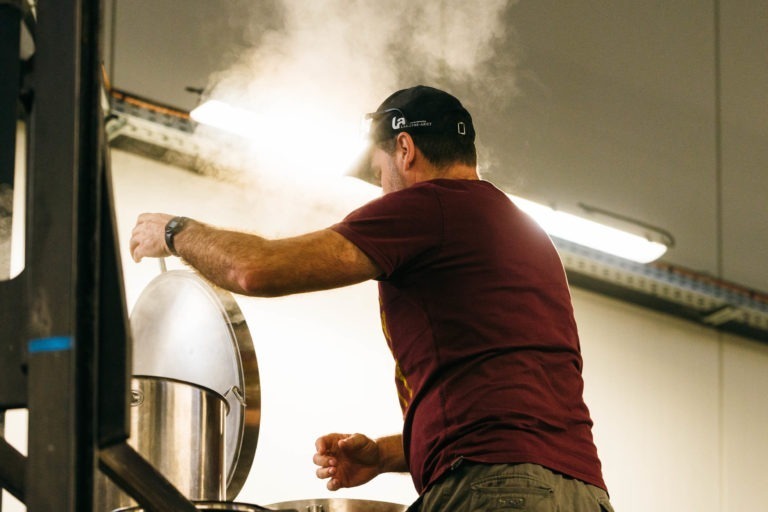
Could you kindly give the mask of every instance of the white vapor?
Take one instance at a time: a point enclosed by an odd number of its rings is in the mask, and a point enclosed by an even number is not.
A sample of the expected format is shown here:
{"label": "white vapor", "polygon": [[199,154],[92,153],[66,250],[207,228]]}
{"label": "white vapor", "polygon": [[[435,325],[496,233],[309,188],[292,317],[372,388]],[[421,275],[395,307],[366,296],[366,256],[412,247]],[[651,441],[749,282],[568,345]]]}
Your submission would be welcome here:
{"label": "white vapor", "polygon": [[362,115],[375,109],[386,96],[398,89],[421,83],[441,87],[458,96],[473,113],[489,103],[503,101],[514,95],[514,55],[496,55],[496,44],[508,37],[504,13],[513,0],[451,0],[414,2],[410,0],[323,0],[319,1],[283,0],[278,6],[265,2],[249,2],[252,12],[240,13],[259,21],[261,8],[269,9],[269,19],[279,21],[258,36],[258,45],[244,51],[233,66],[212,76],[206,94],[207,98],[221,101],[253,114],[254,133],[246,155],[230,156],[233,161],[249,160],[251,168],[293,176],[300,171],[310,175],[325,176],[342,173],[355,156]]}

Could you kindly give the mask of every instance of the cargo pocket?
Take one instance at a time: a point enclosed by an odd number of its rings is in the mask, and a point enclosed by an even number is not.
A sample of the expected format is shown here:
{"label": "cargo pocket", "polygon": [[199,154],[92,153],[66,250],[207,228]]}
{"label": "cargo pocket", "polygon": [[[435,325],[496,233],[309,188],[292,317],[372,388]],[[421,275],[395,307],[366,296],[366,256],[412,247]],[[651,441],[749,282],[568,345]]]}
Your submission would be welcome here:
{"label": "cargo pocket", "polygon": [[554,493],[552,489],[544,484],[522,477],[508,477],[500,476],[479,480],[472,484],[470,507],[470,512],[555,512]]}
{"label": "cargo pocket", "polygon": [[598,503],[600,512],[615,512],[609,500],[609,496],[604,490],[594,486],[588,485],[587,487],[590,491],[594,498]]}
{"label": "cargo pocket", "polygon": [[614,510],[607,498],[606,499],[602,499],[598,500],[601,508],[601,512],[614,512]]}

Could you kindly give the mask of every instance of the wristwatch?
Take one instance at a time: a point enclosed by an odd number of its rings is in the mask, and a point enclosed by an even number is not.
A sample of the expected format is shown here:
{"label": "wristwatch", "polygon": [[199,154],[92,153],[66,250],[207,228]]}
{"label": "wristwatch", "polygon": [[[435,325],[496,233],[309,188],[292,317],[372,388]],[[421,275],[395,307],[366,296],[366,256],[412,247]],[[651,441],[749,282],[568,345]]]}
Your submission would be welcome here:
{"label": "wristwatch", "polygon": [[171,254],[175,256],[179,256],[174,245],[174,236],[180,232],[184,227],[188,219],[182,216],[178,216],[171,219],[165,226],[165,239],[166,245]]}

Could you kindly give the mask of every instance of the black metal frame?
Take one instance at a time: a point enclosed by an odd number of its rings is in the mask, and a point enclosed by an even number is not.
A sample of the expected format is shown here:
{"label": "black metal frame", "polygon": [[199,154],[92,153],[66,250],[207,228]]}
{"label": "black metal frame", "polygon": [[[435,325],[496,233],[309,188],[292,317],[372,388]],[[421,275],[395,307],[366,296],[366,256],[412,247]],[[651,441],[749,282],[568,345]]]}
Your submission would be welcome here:
{"label": "black metal frame", "polygon": [[[0,371],[0,485],[18,499],[24,501],[24,457],[4,439],[5,409],[26,403],[26,388],[23,384],[24,377],[20,352],[10,333],[21,332],[23,323],[22,314],[13,315],[5,303],[17,300],[24,295],[20,279],[0,282],[0,297],[3,305],[0,309]],[[20,1],[0,0],[0,76],[4,76],[0,83],[0,186],[6,186],[13,190],[15,175],[15,148],[18,100],[20,94],[21,68],[19,61],[22,11]],[[3,269],[4,276],[7,269]]]}
{"label": "black metal frame", "polygon": [[15,140],[16,122],[16,116],[6,114],[15,114],[19,95],[20,73],[19,61],[21,26],[21,9],[19,0],[12,1],[2,0],[0,4],[0,69],[3,78],[0,82],[0,114],[0,140],[7,151],[0,152],[0,184],[4,183],[12,186],[14,179],[14,167],[15,145],[5,146],[10,141]]}
{"label": "black metal frame", "polygon": [[[20,97],[22,77],[18,43],[22,9],[19,1],[0,0],[0,66],[3,88],[0,107],[0,122],[14,129],[0,131],[0,148],[14,148],[18,105],[26,106],[28,139],[26,264],[23,272],[13,280],[0,282],[0,415],[10,408],[29,408],[28,457],[24,457],[0,436],[0,486],[25,503],[29,512],[53,511],[81,512],[93,509],[95,472],[101,468],[147,510],[195,511],[195,507],[128,444],[128,387],[130,371],[130,336],[125,305],[103,123],[100,101],[101,85],[101,0],[38,0],[37,7],[32,94]],[[0,165],[0,182],[13,183],[13,159]]]}

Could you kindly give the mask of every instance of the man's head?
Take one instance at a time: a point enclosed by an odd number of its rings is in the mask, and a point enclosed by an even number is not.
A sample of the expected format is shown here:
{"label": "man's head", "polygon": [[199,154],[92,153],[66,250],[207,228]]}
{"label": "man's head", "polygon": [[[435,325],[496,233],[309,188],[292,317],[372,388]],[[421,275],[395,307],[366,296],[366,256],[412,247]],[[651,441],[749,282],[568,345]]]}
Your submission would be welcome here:
{"label": "man's head", "polygon": [[409,133],[418,147],[432,163],[438,167],[455,162],[476,166],[475,132],[471,116],[458,99],[448,93],[435,88],[421,85],[398,91],[386,98],[376,111],[367,115],[371,122],[370,135],[372,142],[380,146],[392,143],[397,134],[403,132]]}
{"label": "man's head", "polygon": [[[407,133],[413,143],[427,161],[436,169],[446,169],[455,164],[474,167],[477,161],[475,145],[475,129],[470,114],[454,96],[435,88],[420,85],[398,91],[391,95],[380,105],[376,111],[365,116],[370,120],[369,138],[373,149],[378,149],[392,155],[402,140],[400,134]],[[370,153],[367,160],[355,174],[363,179],[373,181],[368,164],[370,160]]]}

